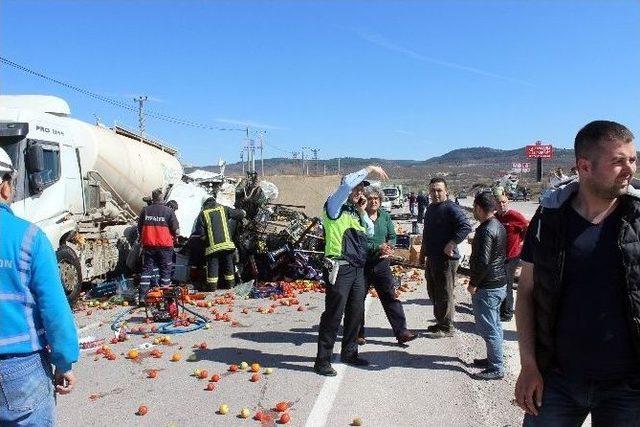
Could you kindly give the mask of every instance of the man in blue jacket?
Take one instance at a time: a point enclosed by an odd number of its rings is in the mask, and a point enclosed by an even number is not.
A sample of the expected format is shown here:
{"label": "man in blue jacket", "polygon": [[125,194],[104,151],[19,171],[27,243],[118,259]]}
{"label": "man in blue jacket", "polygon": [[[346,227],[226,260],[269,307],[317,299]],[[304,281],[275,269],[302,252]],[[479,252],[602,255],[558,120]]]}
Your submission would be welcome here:
{"label": "man in blue jacket", "polygon": [[427,328],[429,338],[436,338],[451,337],[454,332],[453,318],[455,309],[454,304],[454,289],[456,281],[456,273],[460,257],[457,247],[467,236],[472,230],[470,222],[463,210],[456,204],[448,199],[448,193],[446,180],[437,177],[430,180],[429,189],[432,202],[427,208],[424,219],[423,237],[419,260],[421,264],[425,263],[425,273],[428,295],[432,301],[436,323]]}
{"label": "man in blue jacket", "polygon": [[[0,149],[0,296],[0,425],[14,425],[47,426],[55,424],[55,406],[54,391],[64,395],[72,391],[77,380],[71,369],[79,354],[79,346],[74,320],[61,283],[55,254],[46,236],[38,227],[14,215],[9,206],[13,196],[13,169],[11,159],[4,150]],[[51,364],[56,368],[52,373]]]}

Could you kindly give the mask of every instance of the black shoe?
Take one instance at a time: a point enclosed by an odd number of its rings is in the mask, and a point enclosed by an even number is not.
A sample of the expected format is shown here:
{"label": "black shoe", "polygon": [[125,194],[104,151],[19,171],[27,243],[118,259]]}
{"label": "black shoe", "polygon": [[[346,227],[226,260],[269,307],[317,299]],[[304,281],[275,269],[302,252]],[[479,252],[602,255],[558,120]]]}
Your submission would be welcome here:
{"label": "black shoe", "polygon": [[473,361],[472,365],[479,368],[488,368],[489,365],[487,357],[482,359],[473,359]]}
{"label": "black shoe", "polygon": [[[451,327],[450,328],[446,328],[440,325],[439,325],[437,330],[434,332],[427,332],[426,336],[429,338],[435,339],[442,338],[449,338],[454,336],[455,332],[455,328]],[[427,330],[429,329],[428,327]]]}
{"label": "black shoe", "polygon": [[313,368],[316,373],[323,376],[330,376],[332,377],[337,375],[337,374],[336,370],[332,368],[331,364],[328,362],[316,362]]}
{"label": "black shoe", "polygon": [[483,371],[473,374],[473,378],[475,379],[482,380],[499,380],[503,378],[504,378],[504,372],[495,370],[487,369],[483,370]]}
{"label": "black shoe", "polygon": [[341,362],[352,366],[358,366],[360,367],[369,365],[369,361],[368,361],[357,356],[351,356],[347,357],[341,357]]}
{"label": "black shoe", "polygon": [[366,344],[366,339],[363,337],[359,337],[358,339],[357,337],[357,341],[356,339],[358,345],[361,346]]}
{"label": "black shoe", "polygon": [[417,334],[411,332],[407,330],[401,334],[397,337],[397,340],[399,344],[404,344],[417,338]]}
{"label": "black shoe", "polygon": [[434,324],[427,327],[426,330],[429,333],[433,333],[438,332],[441,328],[442,327],[438,324]]}

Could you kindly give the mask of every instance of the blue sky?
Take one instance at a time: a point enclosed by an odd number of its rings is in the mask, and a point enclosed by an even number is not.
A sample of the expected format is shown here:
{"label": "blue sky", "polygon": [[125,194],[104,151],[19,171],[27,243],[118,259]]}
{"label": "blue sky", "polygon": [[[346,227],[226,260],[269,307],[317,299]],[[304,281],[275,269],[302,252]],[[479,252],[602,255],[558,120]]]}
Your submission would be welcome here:
{"label": "blue sky", "polygon": [[[0,55],[42,73],[134,106],[133,96],[149,95],[148,110],[222,128],[241,128],[247,125],[265,132],[265,157],[288,157],[303,146],[318,147],[321,159],[348,156],[422,160],[457,148],[482,145],[497,148],[516,148],[540,139],[560,147],[570,147],[578,129],[593,118],[618,120],[640,135],[640,2],[634,1],[288,1],[45,1],[5,0],[0,3]],[[244,137],[243,132],[208,130],[181,126],[149,118],[147,131],[179,149],[186,163],[215,164],[220,156],[231,162],[238,160]],[[3,65],[0,69],[0,93],[40,93],[61,96],[69,101],[74,116],[92,122],[94,113],[109,125],[115,120],[136,126],[137,114],[98,101]]]}

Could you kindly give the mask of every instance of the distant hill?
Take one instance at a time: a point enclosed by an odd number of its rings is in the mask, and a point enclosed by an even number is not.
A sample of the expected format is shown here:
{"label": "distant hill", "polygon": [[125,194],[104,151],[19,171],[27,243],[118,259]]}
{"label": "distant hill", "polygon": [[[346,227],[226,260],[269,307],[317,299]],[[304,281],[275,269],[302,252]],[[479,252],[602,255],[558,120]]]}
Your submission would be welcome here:
{"label": "distant hill", "polygon": [[[532,176],[535,172],[535,159],[527,159],[524,154],[524,147],[512,150],[504,150],[486,147],[472,147],[453,150],[443,155],[424,160],[390,160],[378,158],[355,158],[351,157],[305,161],[304,172],[313,175],[328,175],[348,173],[362,168],[370,164],[375,164],[384,168],[390,176],[397,180],[408,179],[426,179],[437,174],[454,177],[464,177],[464,181],[491,180],[506,173],[512,168],[512,163],[530,162],[531,173],[526,175]],[[279,158],[264,159],[264,169],[265,175],[302,175],[301,159]],[[559,166],[568,170],[574,162],[573,150],[567,149],[555,149],[553,160],[544,160],[544,167],[547,171]],[[242,162],[226,165],[226,175],[238,176],[242,175]],[[218,166],[202,166],[198,167],[186,168],[187,172],[196,169],[219,171]],[[260,161],[256,160],[256,171],[261,172]]]}

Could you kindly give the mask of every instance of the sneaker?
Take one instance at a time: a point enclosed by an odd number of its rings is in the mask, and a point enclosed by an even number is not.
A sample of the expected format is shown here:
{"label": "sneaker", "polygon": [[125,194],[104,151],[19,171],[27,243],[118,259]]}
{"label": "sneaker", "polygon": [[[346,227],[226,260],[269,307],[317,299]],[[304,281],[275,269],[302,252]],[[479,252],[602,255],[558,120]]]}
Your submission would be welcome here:
{"label": "sneaker", "polygon": [[407,330],[408,331],[405,331],[397,337],[397,340],[399,344],[403,344],[413,340],[417,338],[417,334],[411,332]]}
{"label": "sneaker", "polygon": [[366,360],[361,358],[356,355],[357,356],[341,357],[341,362],[352,366],[358,366],[360,367],[369,365],[369,361]]}
{"label": "sneaker", "polygon": [[329,362],[316,362],[313,368],[315,372],[319,375],[326,376],[330,376],[332,377],[337,375],[337,371],[333,368]]}
{"label": "sneaker", "polygon": [[504,378],[504,372],[502,371],[487,369],[483,370],[483,371],[473,374],[473,378],[479,380],[499,380]]}
{"label": "sneaker", "polygon": [[473,359],[472,365],[479,368],[488,368],[489,365],[487,357],[482,359]]}
{"label": "sneaker", "polygon": [[361,346],[366,344],[366,339],[364,337],[360,337],[358,338],[357,339],[357,344]]}

